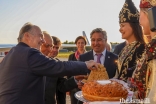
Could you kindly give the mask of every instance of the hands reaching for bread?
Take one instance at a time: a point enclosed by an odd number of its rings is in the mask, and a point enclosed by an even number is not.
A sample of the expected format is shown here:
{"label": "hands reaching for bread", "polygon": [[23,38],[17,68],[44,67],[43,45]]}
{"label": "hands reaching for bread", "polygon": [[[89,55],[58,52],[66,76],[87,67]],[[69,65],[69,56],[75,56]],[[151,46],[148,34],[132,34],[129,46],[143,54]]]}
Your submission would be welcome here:
{"label": "hands reaching for bread", "polygon": [[99,63],[97,63],[93,60],[89,60],[91,61],[85,61],[87,68],[91,70],[94,70],[98,68]]}
{"label": "hands reaching for bread", "polygon": [[89,78],[86,76],[88,75],[76,75],[78,76],[74,76],[74,77],[77,81]]}
{"label": "hands reaching for bread", "polygon": [[93,81],[96,80],[108,80],[109,78],[109,77],[107,73],[106,69],[101,63],[100,65],[99,63],[98,68],[95,69],[97,70],[92,70],[90,73],[89,78],[88,76],[87,82]]}
{"label": "hands reaching for bread", "polygon": [[78,76],[74,76],[75,80],[79,81],[77,83],[79,89],[81,89],[84,84],[83,82],[82,84],[82,80],[86,79],[85,80],[88,78],[88,75],[76,75]]}

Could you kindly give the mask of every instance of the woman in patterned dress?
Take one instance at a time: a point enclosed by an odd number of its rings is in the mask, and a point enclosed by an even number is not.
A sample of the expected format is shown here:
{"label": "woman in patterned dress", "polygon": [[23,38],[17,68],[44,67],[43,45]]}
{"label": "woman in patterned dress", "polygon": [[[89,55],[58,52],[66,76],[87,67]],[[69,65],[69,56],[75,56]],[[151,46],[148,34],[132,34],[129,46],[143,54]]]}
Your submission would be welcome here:
{"label": "woman in patterned dress", "polygon": [[150,29],[149,19],[148,16],[148,12],[147,12],[149,8],[156,6],[156,0],[141,0],[140,5],[140,23],[143,28],[145,36],[146,35],[150,35],[152,39],[151,40],[146,46],[145,49],[145,51],[142,56],[141,59],[138,60],[136,68],[133,74],[133,76],[131,80],[132,83],[131,88],[135,91],[134,95],[134,99],[135,98],[145,99],[146,97],[150,99],[151,100],[149,100],[151,104],[156,104],[156,92],[155,88],[156,84],[156,50],[156,32],[152,32]]}
{"label": "woman in patterned dress", "polygon": [[139,13],[137,9],[134,5],[132,1],[130,0],[126,0],[124,5],[123,6],[122,11],[121,9],[119,16],[120,28],[119,32],[120,31],[122,35],[122,39],[126,39],[127,43],[127,44],[120,53],[119,55],[118,64],[118,68],[119,72],[118,76],[117,74],[115,75],[119,77],[117,78],[126,82],[128,78],[128,77],[132,77],[133,72],[136,66],[136,60],[137,62],[138,58],[141,58],[141,56],[144,50],[144,41],[143,36],[142,29],[139,23]]}

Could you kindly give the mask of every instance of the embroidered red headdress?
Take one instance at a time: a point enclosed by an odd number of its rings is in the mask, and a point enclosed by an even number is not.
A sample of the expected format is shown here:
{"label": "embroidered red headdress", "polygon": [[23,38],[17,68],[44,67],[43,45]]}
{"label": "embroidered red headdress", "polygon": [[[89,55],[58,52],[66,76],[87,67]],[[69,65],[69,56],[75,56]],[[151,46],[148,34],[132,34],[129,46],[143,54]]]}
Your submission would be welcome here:
{"label": "embroidered red headdress", "polygon": [[156,0],[141,0],[140,3],[140,8],[150,8],[154,6],[156,6]]}

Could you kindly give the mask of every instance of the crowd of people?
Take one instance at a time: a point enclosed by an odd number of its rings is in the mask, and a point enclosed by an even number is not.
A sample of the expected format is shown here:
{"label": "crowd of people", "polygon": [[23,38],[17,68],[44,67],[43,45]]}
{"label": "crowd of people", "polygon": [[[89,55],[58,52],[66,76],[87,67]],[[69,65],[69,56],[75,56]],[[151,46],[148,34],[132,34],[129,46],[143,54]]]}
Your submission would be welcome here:
{"label": "crowd of people", "polygon": [[91,42],[91,46],[92,50],[88,51],[87,52],[85,47],[87,42],[84,36],[78,36],[75,40],[75,42],[77,49],[74,53],[69,56],[68,61],[62,61],[57,58],[61,45],[61,42],[59,38],[55,36],[51,36],[47,31],[41,31],[40,27],[33,24],[29,23],[24,24],[20,30],[18,40],[18,44],[10,50],[3,60],[0,65],[0,103],[5,104],[66,104],[66,92],[70,92],[69,93],[71,100],[71,104],[84,104],[73,96],[78,91],[80,91],[83,85],[82,81],[90,72],[90,70],[96,70],[99,64],[103,64],[107,71],[109,78],[116,78],[125,82],[128,83],[130,90],[134,92],[133,98],[138,99],[142,99],[149,98],[151,103],[152,104],[156,104],[156,92],[155,88],[156,83],[155,79],[156,69],[156,32],[150,30],[150,24],[148,16],[148,9],[156,6],[156,0],[140,0],[140,13],[137,9],[132,1],[133,0],[126,0],[119,14],[119,19],[120,31],[122,38],[126,41],[116,46],[114,52],[110,52],[110,48],[107,42],[107,33],[104,29],[100,28],[96,28],[91,31],[90,36]]}

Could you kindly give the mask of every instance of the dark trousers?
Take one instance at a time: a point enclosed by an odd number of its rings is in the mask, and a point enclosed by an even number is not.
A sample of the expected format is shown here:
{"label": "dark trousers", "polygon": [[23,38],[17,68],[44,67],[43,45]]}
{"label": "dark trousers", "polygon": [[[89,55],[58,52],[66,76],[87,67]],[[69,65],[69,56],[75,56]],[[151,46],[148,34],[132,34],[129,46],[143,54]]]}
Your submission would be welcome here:
{"label": "dark trousers", "polygon": [[56,96],[57,104],[66,104],[66,93],[65,92],[61,92],[57,90],[56,92]]}

